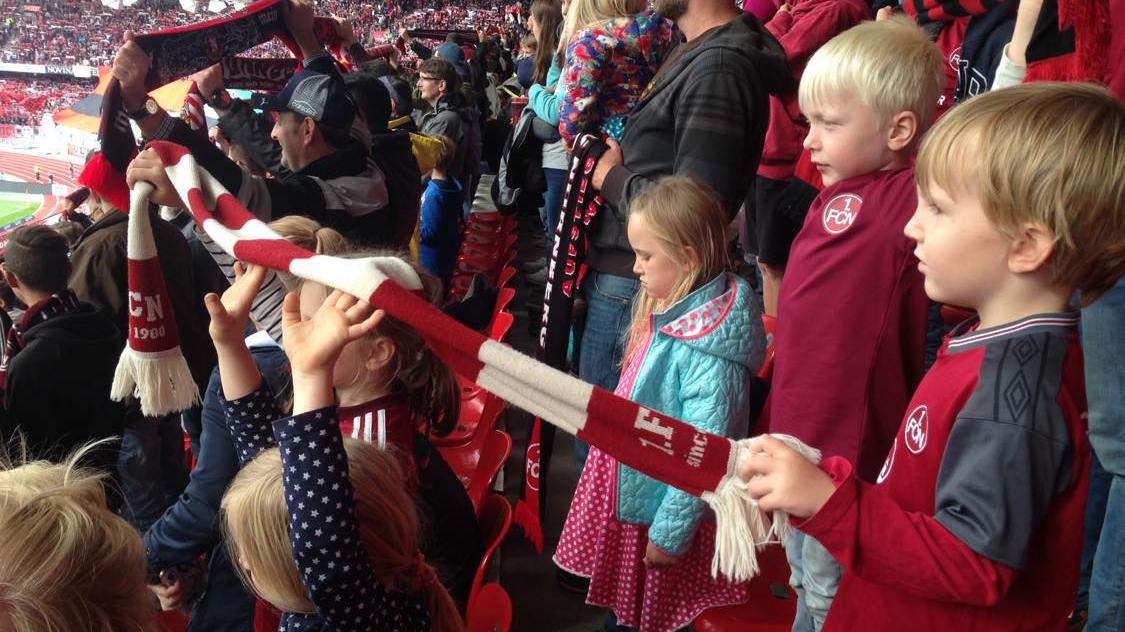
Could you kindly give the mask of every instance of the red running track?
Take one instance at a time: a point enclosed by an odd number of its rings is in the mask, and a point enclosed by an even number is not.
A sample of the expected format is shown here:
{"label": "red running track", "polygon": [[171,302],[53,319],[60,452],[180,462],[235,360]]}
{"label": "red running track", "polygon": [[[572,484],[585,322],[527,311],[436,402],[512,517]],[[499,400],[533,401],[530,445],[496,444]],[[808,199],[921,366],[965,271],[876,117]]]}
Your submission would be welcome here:
{"label": "red running track", "polygon": [[[0,172],[25,182],[36,183],[34,169],[37,164],[41,171],[41,179],[39,183],[46,184],[48,171],[55,175],[55,184],[68,186],[74,188],[78,187],[77,181],[69,176],[71,162],[55,158],[49,158],[8,151],[0,151]],[[31,222],[41,222],[62,211],[58,207],[60,200],[54,196],[46,195],[40,208],[33,214]],[[6,243],[6,234],[12,229],[0,231],[0,244]],[[75,174],[80,173],[80,168],[75,164]]]}

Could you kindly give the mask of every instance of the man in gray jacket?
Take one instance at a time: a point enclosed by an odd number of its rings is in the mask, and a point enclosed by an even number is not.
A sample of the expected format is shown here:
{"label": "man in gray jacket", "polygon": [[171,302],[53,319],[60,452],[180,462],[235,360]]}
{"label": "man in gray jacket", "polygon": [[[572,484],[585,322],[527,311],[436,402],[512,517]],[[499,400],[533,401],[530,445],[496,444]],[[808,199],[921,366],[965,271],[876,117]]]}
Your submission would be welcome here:
{"label": "man in gray jacket", "polygon": [[425,106],[414,111],[414,120],[421,133],[429,135],[440,135],[450,137],[457,149],[450,171],[461,183],[466,193],[465,213],[469,210],[480,173],[481,147],[481,133],[479,127],[480,114],[474,104],[467,99],[461,90],[462,81],[454,65],[445,59],[431,57],[418,66],[418,89]]}

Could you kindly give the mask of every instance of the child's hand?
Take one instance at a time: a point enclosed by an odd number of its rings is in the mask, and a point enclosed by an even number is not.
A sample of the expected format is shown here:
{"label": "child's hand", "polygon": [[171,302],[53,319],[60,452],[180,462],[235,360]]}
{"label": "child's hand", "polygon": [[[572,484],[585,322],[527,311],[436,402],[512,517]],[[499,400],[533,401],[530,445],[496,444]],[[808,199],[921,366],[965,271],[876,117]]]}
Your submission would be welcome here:
{"label": "child's hand", "polygon": [[646,567],[651,568],[664,568],[672,566],[678,562],[679,557],[668,553],[653,543],[648,542],[643,560]]}
{"label": "child's hand", "polygon": [[302,321],[300,310],[300,301],[297,293],[289,293],[285,298],[282,314],[283,342],[295,379],[299,376],[316,376],[331,375],[332,369],[339,355],[347,344],[373,331],[385,314],[382,310],[375,310],[369,305],[336,289],[325,300],[311,319]]}
{"label": "child's hand", "polygon": [[216,346],[239,346],[243,344],[245,331],[251,307],[264,279],[266,272],[266,267],[251,264],[247,269],[239,262],[234,263],[235,281],[223,294],[221,298],[214,293],[207,294],[203,299],[210,317],[209,332]]}
{"label": "child's hand", "polygon": [[747,492],[756,500],[763,511],[769,512],[780,510],[799,518],[806,518],[818,512],[836,490],[830,476],[781,441],[769,436],[761,436],[749,444],[751,455],[740,467],[739,476],[748,482]]}

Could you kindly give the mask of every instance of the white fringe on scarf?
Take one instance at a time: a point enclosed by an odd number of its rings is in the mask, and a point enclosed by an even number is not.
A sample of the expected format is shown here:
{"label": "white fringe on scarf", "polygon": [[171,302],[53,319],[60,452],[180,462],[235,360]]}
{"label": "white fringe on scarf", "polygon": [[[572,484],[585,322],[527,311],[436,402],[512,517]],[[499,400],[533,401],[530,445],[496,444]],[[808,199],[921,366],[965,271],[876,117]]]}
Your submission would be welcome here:
{"label": "white fringe on scarf", "polygon": [[[791,528],[788,515],[781,511],[773,512],[772,518],[759,508],[757,501],[748,496],[747,483],[738,474],[742,461],[752,455],[748,447],[754,438],[736,441],[728,473],[715,491],[703,493],[702,498],[714,512],[716,517],[716,539],[711,571],[715,579],[721,574],[736,582],[748,581],[759,574],[760,568],[757,558],[757,550],[768,544],[778,542],[788,534]],[[773,434],[772,436],[789,446],[814,464],[819,463],[821,456],[820,451],[808,446],[791,435]]]}

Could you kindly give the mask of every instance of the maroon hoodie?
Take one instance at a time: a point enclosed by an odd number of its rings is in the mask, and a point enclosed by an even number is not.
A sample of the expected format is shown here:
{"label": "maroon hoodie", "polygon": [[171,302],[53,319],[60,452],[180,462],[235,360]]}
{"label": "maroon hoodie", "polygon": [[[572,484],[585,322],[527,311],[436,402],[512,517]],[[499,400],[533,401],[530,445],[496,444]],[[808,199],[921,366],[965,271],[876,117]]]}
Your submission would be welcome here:
{"label": "maroon hoodie", "polygon": [[[778,40],[785,52],[789,68],[795,80],[799,81],[807,63],[812,54],[834,36],[871,17],[870,10],[864,0],[797,0],[790,11],[779,10],[764,27]],[[798,104],[797,92],[782,96],[771,96],[769,124],[757,175],[778,180],[790,178],[809,127],[802,120]]]}

